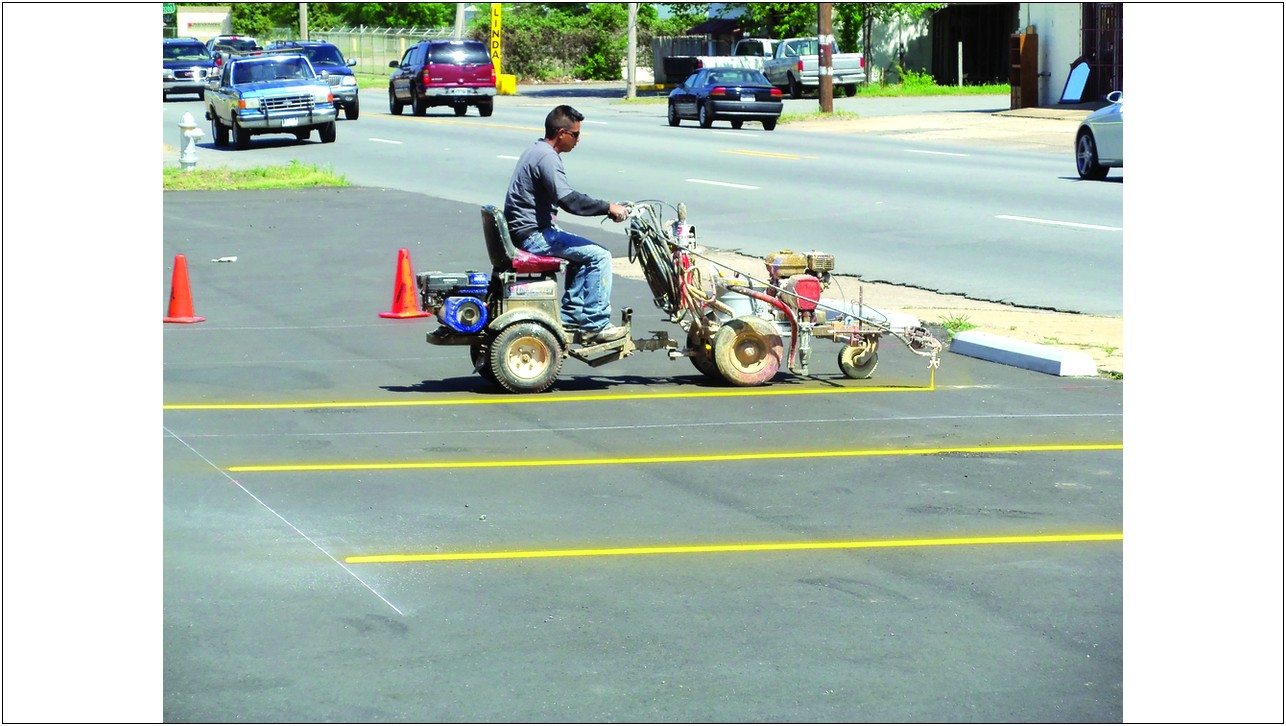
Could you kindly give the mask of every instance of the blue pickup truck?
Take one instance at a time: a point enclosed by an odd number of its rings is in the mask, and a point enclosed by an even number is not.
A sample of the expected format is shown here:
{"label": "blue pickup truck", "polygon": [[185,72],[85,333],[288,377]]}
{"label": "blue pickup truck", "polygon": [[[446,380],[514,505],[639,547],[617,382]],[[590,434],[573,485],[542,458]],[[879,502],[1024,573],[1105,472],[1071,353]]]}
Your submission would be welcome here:
{"label": "blue pickup truck", "polygon": [[337,112],[330,84],[318,77],[308,60],[296,50],[288,52],[259,52],[229,57],[225,63],[218,84],[207,89],[205,94],[206,118],[211,121],[215,146],[227,146],[230,138],[236,149],[248,149],[252,135],[285,133],[292,134],[299,140],[306,140],[316,129],[323,144],[335,141]]}

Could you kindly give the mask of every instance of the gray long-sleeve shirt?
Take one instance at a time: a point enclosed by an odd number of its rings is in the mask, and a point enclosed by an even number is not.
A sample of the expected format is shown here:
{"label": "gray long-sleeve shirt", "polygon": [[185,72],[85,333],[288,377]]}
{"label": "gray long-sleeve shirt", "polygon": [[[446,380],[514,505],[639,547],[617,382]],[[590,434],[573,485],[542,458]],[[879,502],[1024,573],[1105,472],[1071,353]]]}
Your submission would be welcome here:
{"label": "gray long-sleeve shirt", "polygon": [[574,190],[567,180],[560,155],[546,140],[540,139],[520,155],[505,198],[504,212],[511,239],[517,247],[532,234],[552,227],[555,207],[579,216],[605,215],[610,211],[610,202],[594,199]]}

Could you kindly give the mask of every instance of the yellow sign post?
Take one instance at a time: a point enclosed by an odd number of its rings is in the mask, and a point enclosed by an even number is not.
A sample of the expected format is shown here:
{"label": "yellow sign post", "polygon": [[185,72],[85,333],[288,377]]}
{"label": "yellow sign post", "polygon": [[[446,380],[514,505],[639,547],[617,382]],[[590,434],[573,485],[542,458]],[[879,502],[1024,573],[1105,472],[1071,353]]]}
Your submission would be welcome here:
{"label": "yellow sign post", "polygon": [[490,35],[490,51],[496,75],[497,90],[500,95],[511,95],[516,93],[516,76],[502,74],[502,3],[491,3],[490,8],[491,12]]}

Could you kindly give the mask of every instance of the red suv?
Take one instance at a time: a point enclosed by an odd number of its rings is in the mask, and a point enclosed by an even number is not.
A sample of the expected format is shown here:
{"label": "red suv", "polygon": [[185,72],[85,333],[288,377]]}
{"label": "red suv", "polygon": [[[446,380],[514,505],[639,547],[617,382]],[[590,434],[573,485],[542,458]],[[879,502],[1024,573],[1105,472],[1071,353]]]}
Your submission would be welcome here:
{"label": "red suv", "polygon": [[389,109],[391,114],[400,115],[404,106],[410,105],[417,116],[423,116],[430,106],[452,106],[456,116],[464,116],[469,106],[476,106],[481,116],[486,117],[492,115],[496,84],[495,69],[486,46],[478,41],[454,40],[434,40],[417,43],[407,50],[400,62],[391,60],[389,67],[396,70],[390,75],[389,90]]}

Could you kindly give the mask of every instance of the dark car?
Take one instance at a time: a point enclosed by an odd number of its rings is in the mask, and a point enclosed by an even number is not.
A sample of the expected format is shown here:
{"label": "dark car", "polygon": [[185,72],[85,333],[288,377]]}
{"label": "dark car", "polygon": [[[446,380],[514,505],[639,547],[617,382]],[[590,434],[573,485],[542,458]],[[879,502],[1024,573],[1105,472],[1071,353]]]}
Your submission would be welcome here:
{"label": "dark car", "polygon": [[696,119],[701,127],[708,128],[717,120],[729,120],[733,128],[740,129],[745,121],[760,121],[765,130],[774,130],[782,110],[782,92],[773,86],[761,72],[753,69],[727,68],[706,68],[696,71],[670,92],[668,99],[668,121],[670,126],[678,126],[681,119]]}
{"label": "dark car", "polygon": [[318,41],[280,41],[269,44],[268,49],[297,49],[308,58],[317,74],[329,83],[332,89],[336,109],[343,109],[347,120],[356,120],[359,115],[359,98],[357,81],[352,69],[356,64],[356,59],[345,59],[338,47],[331,43]]}
{"label": "dark car", "polygon": [[163,102],[170,94],[195,94],[203,99],[207,83],[210,79],[218,77],[218,69],[206,46],[194,38],[165,38],[163,42]]}
{"label": "dark car", "polygon": [[483,117],[491,116],[496,92],[496,73],[487,46],[479,41],[435,40],[417,43],[408,49],[401,60],[390,62],[389,103],[390,114],[400,115],[405,106],[410,105],[415,115],[422,117],[430,106],[451,106],[457,116],[464,116],[469,106],[475,106]]}

